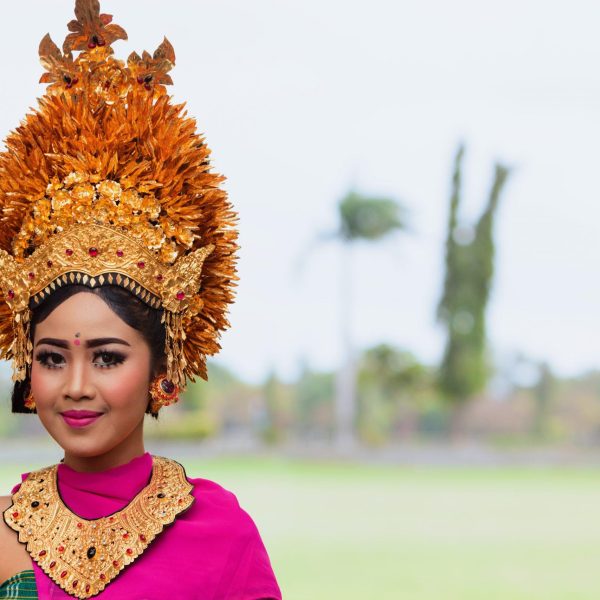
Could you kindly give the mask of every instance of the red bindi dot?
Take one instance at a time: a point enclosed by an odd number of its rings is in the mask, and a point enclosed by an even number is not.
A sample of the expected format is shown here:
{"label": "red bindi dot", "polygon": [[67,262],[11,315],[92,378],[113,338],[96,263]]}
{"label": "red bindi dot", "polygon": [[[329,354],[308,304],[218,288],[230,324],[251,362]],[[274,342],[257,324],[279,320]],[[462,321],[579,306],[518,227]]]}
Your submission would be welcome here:
{"label": "red bindi dot", "polygon": [[74,342],[75,345],[79,346],[81,342],[80,341],[79,339],[75,339]]}

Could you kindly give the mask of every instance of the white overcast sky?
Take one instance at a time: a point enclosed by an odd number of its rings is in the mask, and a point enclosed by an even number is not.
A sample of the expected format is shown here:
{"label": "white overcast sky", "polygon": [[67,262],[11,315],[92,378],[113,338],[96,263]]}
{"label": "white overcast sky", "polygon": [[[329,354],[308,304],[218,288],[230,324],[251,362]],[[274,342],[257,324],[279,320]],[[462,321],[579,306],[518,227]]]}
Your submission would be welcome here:
{"label": "white overcast sky", "polygon": [[[213,152],[213,167],[228,176],[227,189],[241,219],[240,285],[218,360],[252,381],[273,369],[286,379],[294,376],[302,359],[315,368],[334,368],[341,356],[339,329],[339,250],[333,245],[313,246],[314,235],[336,227],[336,203],[353,182],[361,192],[394,196],[409,207],[414,234],[397,236],[379,246],[359,248],[356,257],[355,334],[359,347],[386,341],[411,350],[424,361],[435,364],[443,350],[443,335],[433,318],[443,276],[443,248],[452,158],[460,139],[466,143],[463,220],[476,220],[487,198],[495,159],[515,167],[501,203],[497,224],[497,269],[489,313],[489,339],[498,356],[521,352],[536,360],[547,359],[561,375],[576,374],[600,365],[600,181],[600,4],[592,1],[470,0],[383,1],[329,0],[104,0],[101,7],[129,32],[129,41],[115,43],[116,54],[123,59],[133,50],[154,50],[166,34],[177,52],[173,92],[177,100],[186,100]],[[61,45],[74,4],[73,0],[2,2],[0,46],[3,67],[0,88],[0,136],[14,128],[42,91],[36,47],[46,31]]]}

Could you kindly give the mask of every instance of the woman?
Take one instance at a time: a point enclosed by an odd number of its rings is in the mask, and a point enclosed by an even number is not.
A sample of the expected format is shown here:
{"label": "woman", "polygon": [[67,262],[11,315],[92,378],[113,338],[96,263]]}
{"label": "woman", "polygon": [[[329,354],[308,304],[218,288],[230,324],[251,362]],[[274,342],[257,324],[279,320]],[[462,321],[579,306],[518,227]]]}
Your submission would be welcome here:
{"label": "woman", "polygon": [[62,53],[47,35],[39,50],[46,70],[41,81],[51,84],[38,107],[6,141],[7,151],[0,155],[0,292],[0,349],[14,366],[13,412],[37,413],[44,427],[65,452],[62,462],[24,475],[8,496],[0,498],[0,598],[173,598],[224,600],[281,599],[281,595],[265,548],[251,517],[241,509],[234,495],[210,480],[188,478],[178,462],[146,453],[143,438],[144,418],[177,401],[189,378],[206,376],[205,358],[219,350],[218,337],[228,325],[225,315],[235,284],[236,218],[219,183],[223,178],[210,172],[207,149],[194,124],[164,93],[175,56],[166,39],[154,54],[130,55],[127,65],[113,57],[111,44],[127,35],[99,10],[98,0],[78,0]]}

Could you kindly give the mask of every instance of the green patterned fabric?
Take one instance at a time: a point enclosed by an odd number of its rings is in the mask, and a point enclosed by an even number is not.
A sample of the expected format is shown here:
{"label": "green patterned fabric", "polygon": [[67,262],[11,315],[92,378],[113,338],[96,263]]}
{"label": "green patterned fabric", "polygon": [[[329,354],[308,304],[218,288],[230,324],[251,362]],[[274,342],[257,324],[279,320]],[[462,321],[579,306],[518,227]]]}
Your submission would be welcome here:
{"label": "green patterned fabric", "polygon": [[0,599],[38,600],[38,597],[34,573],[34,570],[25,570],[13,576],[0,585]]}

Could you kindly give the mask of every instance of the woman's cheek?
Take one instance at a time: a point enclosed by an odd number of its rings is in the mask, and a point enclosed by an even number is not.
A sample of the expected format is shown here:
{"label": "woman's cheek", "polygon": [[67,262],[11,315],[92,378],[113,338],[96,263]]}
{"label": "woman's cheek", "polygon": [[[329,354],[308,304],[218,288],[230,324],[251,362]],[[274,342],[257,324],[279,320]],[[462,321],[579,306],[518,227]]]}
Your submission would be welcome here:
{"label": "woman's cheek", "polygon": [[127,361],[124,365],[113,370],[108,377],[104,377],[99,385],[101,394],[105,402],[112,407],[116,409],[125,408],[131,408],[134,401],[145,399],[148,387],[147,378],[145,374],[144,364],[138,361]]}
{"label": "woman's cheek", "polygon": [[45,406],[56,401],[59,397],[60,391],[60,378],[55,371],[46,370],[42,367],[34,364],[32,368],[31,379],[31,390],[38,406]]}

